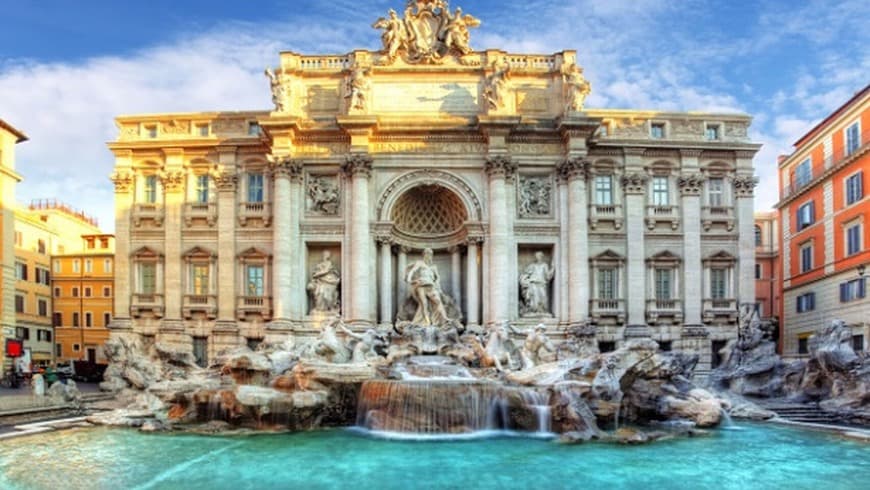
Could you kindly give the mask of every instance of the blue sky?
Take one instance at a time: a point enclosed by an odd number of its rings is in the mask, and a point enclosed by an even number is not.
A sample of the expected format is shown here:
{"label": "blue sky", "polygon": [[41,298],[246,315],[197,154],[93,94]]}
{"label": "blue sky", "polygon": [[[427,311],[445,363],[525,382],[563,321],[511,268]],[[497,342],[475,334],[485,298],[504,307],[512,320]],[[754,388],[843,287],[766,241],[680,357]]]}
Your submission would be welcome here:
{"label": "blue sky", "polygon": [[[112,118],[120,114],[179,111],[269,109],[271,100],[262,67],[277,65],[280,50],[317,54],[342,53],[357,48],[379,49],[379,35],[369,25],[390,8],[403,9],[402,0],[306,2],[280,1],[150,0],[146,2],[122,2],[106,0],[6,0],[0,40],[0,117],[25,131],[32,139],[18,146],[18,169],[26,178],[17,191],[20,202],[41,197],[57,197],[98,217],[105,229],[113,229],[113,189],[106,176],[111,173],[113,157],[104,144],[117,136]],[[791,151],[792,142],[870,81],[870,9],[865,0],[780,0],[758,1],[694,0],[454,1],[450,4],[482,19],[483,25],[471,34],[474,49],[499,48],[514,52],[547,53],[574,48],[594,88],[587,107],[744,112],[755,116],[750,136],[764,146],[754,162],[761,179],[755,208],[767,209],[776,201],[775,158]]]}

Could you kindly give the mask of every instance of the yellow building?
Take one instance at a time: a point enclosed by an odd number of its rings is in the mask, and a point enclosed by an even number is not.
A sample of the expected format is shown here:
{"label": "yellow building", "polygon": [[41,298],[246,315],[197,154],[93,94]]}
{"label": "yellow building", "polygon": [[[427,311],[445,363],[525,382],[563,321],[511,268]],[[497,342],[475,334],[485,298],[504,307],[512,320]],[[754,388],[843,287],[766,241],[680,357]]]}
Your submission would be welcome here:
{"label": "yellow building", "polygon": [[82,235],[82,252],[55,255],[52,261],[53,323],[55,328],[56,362],[66,362],[72,360],[88,360],[92,362],[105,362],[102,346],[109,337],[108,325],[112,318],[114,287],[114,236],[105,234]]}
{"label": "yellow building", "polygon": [[10,366],[5,357],[5,338],[15,338],[15,317],[14,302],[15,280],[14,221],[15,195],[15,185],[21,181],[21,177],[15,170],[15,145],[26,140],[27,136],[0,118],[0,378]]}
{"label": "yellow building", "polygon": [[55,350],[52,320],[51,259],[52,255],[83,252],[84,247],[82,235],[100,233],[95,220],[57,201],[36,201],[27,207],[20,207],[14,211],[14,304],[15,318],[14,337],[24,341],[24,348],[35,365],[47,365],[53,363]]}

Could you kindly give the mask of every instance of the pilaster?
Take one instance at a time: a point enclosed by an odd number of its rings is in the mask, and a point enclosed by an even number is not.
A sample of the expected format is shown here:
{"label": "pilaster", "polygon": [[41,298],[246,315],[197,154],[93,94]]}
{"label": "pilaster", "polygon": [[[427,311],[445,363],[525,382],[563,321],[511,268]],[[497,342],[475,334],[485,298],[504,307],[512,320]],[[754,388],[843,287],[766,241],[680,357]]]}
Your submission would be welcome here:
{"label": "pilaster", "polygon": [[165,194],[164,243],[165,262],[164,283],[165,312],[164,327],[181,322],[181,305],[182,297],[185,293],[182,267],[183,263],[181,246],[182,226],[182,212],[184,204],[184,187],[185,175],[183,169],[183,151],[179,149],[164,149],[165,159],[164,170],[160,175]]}
{"label": "pilaster", "polygon": [[223,147],[219,149],[219,165],[221,169],[215,173],[214,178],[217,190],[217,218],[218,234],[217,301],[218,311],[217,320],[227,325],[234,324],[234,317],[237,293],[236,288],[237,281],[235,224],[236,216],[236,191],[238,179],[235,168],[235,147]]}
{"label": "pilaster", "polygon": [[130,320],[131,281],[133,277],[130,265],[130,256],[131,252],[130,235],[131,211],[134,204],[134,174],[130,168],[131,156],[128,151],[123,155],[116,155],[116,170],[111,176],[115,189],[115,257],[113,265],[115,274],[113,316],[112,328],[116,325],[119,320]]}
{"label": "pilaster", "polygon": [[626,230],[626,261],[627,325],[646,325],[646,279],[644,221],[646,208],[645,197],[648,176],[644,173],[637,172],[624,175],[621,182],[625,196]]}
{"label": "pilaster", "polygon": [[736,214],[737,214],[739,251],[738,256],[738,277],[737,300],[738,304],[749,303],[755,303],[755,280],[754,276],[755,260],[754,225],[754,189],[758,182],[757,178],[751,175],[737,175],[733,180]]}
{"label": "pilaster", "polygon": [[371,248],[371,240],[369,226],[369,190],[368,185],[371,172],[373,159],[370,155],[363,153],[353,153],[348,155],[342,166],[342,171],[351,184],[354,201],[351,218],[349,238],[348,243],[350,247],[350,307],[347,321],[355,325],[370,325],[372,321],[372,312],[370,304],[371,292],[370,275],[370,268],[372,261],[370,254]]}
{"label": "pilaster", "polygon": [[[299,208],[294,208],[294,189],[298,187],[302,177],[302,163],[287,156],[280,156],[270,158],[274,183],[273,206],[273,319],[270,328],[288,328],[295,321],[299,321],[302,316],[298,306],[301,302],[293,299],[294,271],[298,277],[299,267],[295,265],[298,261],[294,255],[299,253],[298,246],[294,246],[299,237]],[[295,294],[304,294],[304,288]]]}
{"label": "pilaster", "polygon": [[705,179],[702,173],[685,173],[678,178],[678,186],[681,197],[681,203],[683,234],[683,274],[685,279],[683,283],[683,292],[684,325],[701,325],[703,296],[701,291],[704,284],[702,273],[701,240],[701,193]]}
{"label": "pilaster", "polygon": [[488,323],[499,323],[510,319],[509,302],[505,292],[511,289],[508,275],[510,268],[509,264],[510,254],[508,248],[510,243],[506,189],[506,180],[513,177],[516,170],[516,165],[508,155],[490,155],[486,161],[485,170],[488,176],[489,194],[489,248],[490,252],[489,265],[489,303],[490,317],[484,320]]}

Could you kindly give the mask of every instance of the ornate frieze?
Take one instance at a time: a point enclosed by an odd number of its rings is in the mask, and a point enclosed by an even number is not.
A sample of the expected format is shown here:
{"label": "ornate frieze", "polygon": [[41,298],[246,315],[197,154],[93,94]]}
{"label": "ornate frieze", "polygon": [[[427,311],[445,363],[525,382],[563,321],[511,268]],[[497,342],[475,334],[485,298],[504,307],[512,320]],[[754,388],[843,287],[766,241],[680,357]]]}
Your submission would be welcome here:
{"label": "ornate frieze", "polygon": [[333,216],[338,215],[339,209],[339,190],[336,176],[309,176],[306,192],[308,201],[308,211],[314,214],[328,216]]}
{"label": "ornate frieze", "polygon": [[518,214],[522,218],[548,217],[551,213],[551,197],[552,183],[549,176],[523,176],[519,178],[518,198]]}
{"label": "ornate frieze", "polygon": [[116,193],[127,193],[132,191],[134,183],[134,176],[132,172],[126,171],[115,171],[110,178],[114,184]]}
{"label": "ornate frieze", "polygon": [[489,177],[503,177],[507,179],[512,178],[517,169],[517,165],[509,155],[492,155],[487,157],[485,164],[485,171]]}
{"label": "ornate frieze", "polygon": [[758,184],[758,178],[754,176],[735,176],[732,180],[735,192],[735,197],[740,198],[746,197],[751,198],[754,196],[754,189]]}
{"label": "ornate frieze", "polygon": [[645,173],[634,172],[623,176],[621,181],[625,194],[643,194],[646,192],[646,188],[649,176]]}
{"label": "ornate frieze", "polygon": [[190,121],[172,119],[161,124],[161,133],[168,135],[190,135]]}
{"label": "ornate frieze", "polygon": [[353,153],[348,155],[343,163],[342,162],[341,168],[345,175],[350,178],[358,174],[368,178],[371,174],[373,158],[369,155],[364,153]]}
{"label": "ornate frieze", "polygon": [[586,180],[589,176],[590,163],[584,157],[569,157],[561,163],[558,169],[559,173],[564,179],[569,180],[580,178]]}
{"label": "ornate frieze", "polygon": [[702,190],[705,179],[706,180],[704,175],[699,173],[687,173],[678,177],[677,182],[680,192],[682,196],[699,196]]}
{"label": "ornate frieze", "polygon": [[422,0],[408,2],[402,19],[394,10],[390,10],[387,18],[381,17],[371,26],[382,31],[382,64],[391,64],[400,56],[409,64],[439,64],[450,54],[461,57],[472,52],[469,43],[470,34],[468,29],[480,26],[480,20],[468,14],[463,14],[459,7],[451,14],[446,0]]}

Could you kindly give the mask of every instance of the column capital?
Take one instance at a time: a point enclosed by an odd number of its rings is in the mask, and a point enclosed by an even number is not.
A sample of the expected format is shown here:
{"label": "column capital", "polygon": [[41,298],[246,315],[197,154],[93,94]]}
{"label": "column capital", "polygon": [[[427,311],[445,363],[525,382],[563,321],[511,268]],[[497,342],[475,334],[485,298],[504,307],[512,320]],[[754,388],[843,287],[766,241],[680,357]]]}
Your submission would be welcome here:
{"label": "column capital", "polygon": [[490,178],[495,178],[502,177],[507,179],[513,176],[517,169],[517,164],[512,159],[511,155],[490,155],[486,157],[485,167],[485,171]]}
{"label": "column capital", "polygon": [[213,173],[215,184],[219,191],[223,191],[234,192],[238,181],[238,175],[233,171],[224,170],[220,171],[217,171]]}
{"label": "column capital", "polygon": [[131,171],[125,170],[120,170],[113,173],[110,177],[114,184],[115,188],[115,193],[121,194],[130,192],[133,190],[134,180],[134,175]]}
{"label": "column capital", "polygon": [[758,184],[759,181],[757,177],[750,175],[746,175],[742,176],[736,176],[731,179],[735,190],[735,197],[740,198],[752,198],[754,195],[754,189]]}
{"label": "column capital", "polygon": [[678,177],[677,182],[682,197],[691,196],[699,196],[704,182],[706,178],[703,174],[697,173],[686,173]]}
{"label": "column capital", "polygon": [[485,238],[482,236],[474,235],[469,235],[471,236],[467,236],[464,242],[465,246],[476,245],[480,245],[485,242]]}
{"label": "column capital", "polygon": [[347,177],[351,177],[359,175],[365,178],[369,178],[371,174],[373,159],[368,153],[352,153],[347,155],[345,161],[341,164],[341,169]]}
{"label": "column capital", "polygon": [[379,234],[375,236],[375,240],[378,244],[383,245],[392,245],[394,242],[392,235],[388,234]]}
{"label": "column capital", "polygon": [[184,179],[185,175],[183,171],[161,171],[158,175],[166,192],[179,192],[183,190],[184,184]]}
{"label": "column capital", "polygon": [[558,166],[558,172],[562,178],[569,181],[580,178],[587,180],[589,176],[589,172],[590,164],[588,160],[583,157],[568,157]]}
{"label": "column capital", "polygon": [[625,193],[626,194],[644,194],[646,191],[646,185],[649,178],[646,173],[638,172],[623,175],[621,182]]}
{"label": "column capital", "polygon": [[303,175],[303,163],[301,160],[295,159],[289,156],[276,156],[271,154],[266,156],[270,163],[270,170],[274,178],[286,178],[301,182]]}

